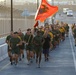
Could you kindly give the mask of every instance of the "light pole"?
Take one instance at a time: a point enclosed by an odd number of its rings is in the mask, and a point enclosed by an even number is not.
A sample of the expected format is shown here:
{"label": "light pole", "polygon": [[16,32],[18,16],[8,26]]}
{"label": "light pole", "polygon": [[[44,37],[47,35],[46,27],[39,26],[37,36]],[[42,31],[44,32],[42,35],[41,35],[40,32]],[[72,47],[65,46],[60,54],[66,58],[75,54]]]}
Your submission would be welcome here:
{"label": "light pole", "polygon": [[52,5],[54,5],[54,0],[52,0]]}
{"label": "light pole", "polygon": [[11,0],[11,31],[13,31],[13,0]]}
{"label": "light pole", "polygon": [[37,10],[39,6],[39,0],[37,0]]}
{"label": "light pole", "polygon": [[[55,14],[52,18],[52,24],[54,24]],[[54,5],[54,0],[50,0],[52,1],[52,5]]]}

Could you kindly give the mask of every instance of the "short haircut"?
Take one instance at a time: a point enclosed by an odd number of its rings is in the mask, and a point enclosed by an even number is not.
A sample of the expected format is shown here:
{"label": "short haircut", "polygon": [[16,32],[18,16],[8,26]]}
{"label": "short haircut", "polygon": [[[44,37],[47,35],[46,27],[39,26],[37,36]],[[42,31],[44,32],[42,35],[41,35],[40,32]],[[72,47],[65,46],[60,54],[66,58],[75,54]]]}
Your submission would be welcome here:
{"label": "short haircut", "polygon": [[28,27],[27,31],[31,31],[30,27],[29,29]]}
{"label": "short haircut", "polygon": [[18,34],[18,32],[14,32],[14,34]]}

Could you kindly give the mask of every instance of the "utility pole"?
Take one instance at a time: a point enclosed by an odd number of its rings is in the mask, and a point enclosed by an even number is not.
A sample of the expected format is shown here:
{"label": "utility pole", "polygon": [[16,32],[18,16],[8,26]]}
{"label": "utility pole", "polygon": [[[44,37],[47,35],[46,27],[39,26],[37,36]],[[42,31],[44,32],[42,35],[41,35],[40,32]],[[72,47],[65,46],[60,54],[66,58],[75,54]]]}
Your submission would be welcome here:
{"label": "utility pole", "polygon": [[11,31],[13,31],[13,0],[11,0]]}
{"label": "utility pole", "polygon": [[52,0],[52,5],[54,5],[54,0]]}
{"label": "utility pole", "polygon": [[[54,24],[54,20],[55,14],[52,18],[52,24]],[[52,0],[52,5],[54,5],[54,0]]]}
{"label": "utility pole", "polygon": [[39,0],[37,0],[37,10],[39,6]]}

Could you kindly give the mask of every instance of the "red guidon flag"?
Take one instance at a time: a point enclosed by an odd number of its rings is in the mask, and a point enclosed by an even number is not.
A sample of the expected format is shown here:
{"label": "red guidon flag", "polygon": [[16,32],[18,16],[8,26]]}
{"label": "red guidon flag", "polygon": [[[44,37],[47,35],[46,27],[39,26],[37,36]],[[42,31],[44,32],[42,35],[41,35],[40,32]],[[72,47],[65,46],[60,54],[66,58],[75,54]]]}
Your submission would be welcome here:
{"label": "red guidon flag", "polygon": [[38,21],[37,21],[34,26],[34,28],[38,26]]}
{"label": "red guidon flag", "polygon": [[58,10],[58,7],[57,6],[53,6],[49,4],[48,3],[46,0],[42,0],[40,7],[39,7],[35,16],[35,20],[40,20],[42,22],[47,18],[50,16],[54,15]]}

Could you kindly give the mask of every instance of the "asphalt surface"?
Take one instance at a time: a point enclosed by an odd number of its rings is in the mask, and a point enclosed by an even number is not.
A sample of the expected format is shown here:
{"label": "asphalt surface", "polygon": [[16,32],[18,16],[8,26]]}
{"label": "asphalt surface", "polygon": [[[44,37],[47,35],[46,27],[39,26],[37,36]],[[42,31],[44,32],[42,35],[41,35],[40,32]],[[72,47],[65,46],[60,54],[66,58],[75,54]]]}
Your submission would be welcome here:
{"label": "asphalt surface", "polygon": [[[63,21],[63,22],[71,24],[76,23],[76,12],[73,12],[73,16],[67,16],[67,14],[64,14],[62,11],[61,14],[60,12],[56,14],[55,21],[59,20],[57,21]],[[61,15],[59,15],[60,13]]]}
{"label": "asphalt surface", "polygon": [[[69,36],[70,37],[66,37],[65,41],[62,41],[59,46],[57,46],[55,50],[50,51],[49,61],[47,62],[44,61],[44,57],[42,54],[41,68],[37,68],[37,64],[35,63],[35,59],[31,65],[27,65],[27,61],[26,57],[21,61],[20,60],[17,66],[13,65],[10,64],[9,59],[10,58],[7,58],[4,60],[0,62],[0,75],[76,75],[76,47],[74,45],[74,40],[70,29]],[[26,56],[26,54],[24,55]]]}

